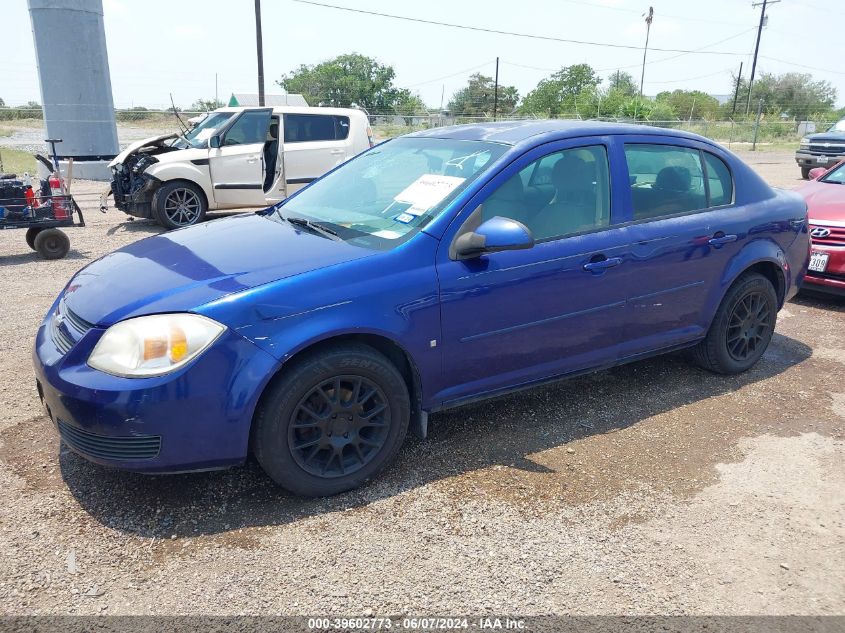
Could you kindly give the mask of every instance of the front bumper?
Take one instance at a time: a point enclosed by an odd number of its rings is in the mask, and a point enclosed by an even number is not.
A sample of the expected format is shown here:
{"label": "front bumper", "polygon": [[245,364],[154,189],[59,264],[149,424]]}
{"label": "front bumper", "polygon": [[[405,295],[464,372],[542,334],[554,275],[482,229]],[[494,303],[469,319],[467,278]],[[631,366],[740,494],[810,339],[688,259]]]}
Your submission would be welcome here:
{"label": "front bumper", "polygon": [[823,167],[828,168],[833,166],[845,158],[845,155],[829,154],[824,155],[803,150],[796,151],[795,159],[799,166],[807,168]]}
{"label": "front bumper", "polygon": [[845,296],[845,243],[841,246],[831,246],[812,243],[812,252],[823,252],[828,254],[828,262],[824,272],[808,271],[804,279],[804,289]]}
{"label": "front bumper", "polygon": [[213,469],[242,463],[246,457],[252,416],[262,390],[278,367],[278,361],[239,335],[227,330],[213,345],[185,367],[165,376],[135,379],[116,377],[87,367],[87,357],[105,330],[95,327],[90,330],[64,354],[57,346],[51,324],[52,310],[37,333],[33,357],[38,391],[47,412],[67,446],[92,462],[131,471],[155,473]]}
{"label": "front bumper", "polygon": [[128,186],[119,175],[114,175],[111,184],[111,190],[116,208],[132,216],[149,219],[153,219],[152,201],[155,192],[160,186],[162,182],[151,176],[133,176]]}

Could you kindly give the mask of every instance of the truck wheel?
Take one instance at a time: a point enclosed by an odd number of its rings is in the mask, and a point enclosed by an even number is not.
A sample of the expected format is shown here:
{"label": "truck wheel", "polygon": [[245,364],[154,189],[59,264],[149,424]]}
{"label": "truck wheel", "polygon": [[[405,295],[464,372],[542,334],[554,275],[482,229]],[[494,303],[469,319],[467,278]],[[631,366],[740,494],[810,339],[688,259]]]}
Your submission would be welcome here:
{"label": "truck wheel", "polygon": [[807,167],[801,167],[801,175],[802,179],[807,180],[809,179],[809,175],[811,168]]}
{"label": "truck wheel", "polygon": [[777,295],[771,282],[765,276],[755,273],[750,273],[740,277],[728,291],[719,307],[705,339],[692,349],[693,358],[697,364],[715,373],[734,374],[744,372],[756,364],[765,351],[774,333],[777,313]]}
{"label": "truck wheel", "polygon": [[25,238],[28,245],[31,249],[36,250],[35,242],[36,236],[44,229],[40,227],[31,227],[27,229]]}
{"label": "truck wheel", "polygon": [[404,380],[393,364],[375,349],[359,344],[343,344],[305,358],[288,369],[268,387],[256,412],[253,439],[254,452],[263,469],[278,484],[296,494],[306,496],[328,496],[356,488],[385,468],[398,452],[407,432],[410,414],[409,394]]}
{"label": "truck wheel", "polygon": [[67,235],[61,230],[54,228],[40,230],[34,239],[34,248],[44,259],[51,260],[64,258],[69,251],[70,245],[70,241]]}
{"label": "truck wheel", "polygon": [[207,206],[203,193],[199,187],[192,183],[184,181],[174,181],[163,185],[155,192],[152,202],[153,214],[158,223],[168,229],[175,229],[190,226],[201,222],[204,218],[207,210]]}

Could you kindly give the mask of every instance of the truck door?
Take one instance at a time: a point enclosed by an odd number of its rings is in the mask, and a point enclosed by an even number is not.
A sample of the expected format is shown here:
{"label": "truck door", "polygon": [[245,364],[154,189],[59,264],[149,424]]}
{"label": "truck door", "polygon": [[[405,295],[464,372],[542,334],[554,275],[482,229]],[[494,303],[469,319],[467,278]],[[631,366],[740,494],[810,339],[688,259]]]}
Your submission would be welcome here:
{"label": "truck door", "polygon": [[215,200],[220,207],[240,207],[261,206],[265,205],[264,183],[265,177],[264,152],[270,125],[272,109],[268,108],[244,110],[238,117],[218,139],[217,146],[209,148],[209,164]]}

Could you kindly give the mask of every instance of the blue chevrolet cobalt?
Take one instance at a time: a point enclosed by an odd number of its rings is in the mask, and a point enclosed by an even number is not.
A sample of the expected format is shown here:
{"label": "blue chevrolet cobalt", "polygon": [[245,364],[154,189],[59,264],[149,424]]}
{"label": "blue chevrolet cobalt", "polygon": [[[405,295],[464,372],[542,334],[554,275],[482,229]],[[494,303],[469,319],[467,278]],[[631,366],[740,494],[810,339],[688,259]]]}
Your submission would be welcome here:
{"label": "blue chevrolet cobalt", "polygon": [[704,138],[672,130],[589,122],[531,121],[439,128],[384,142],[338,168],[275,207],[141,240],[95,261],[73,277],[50,309],[35,338],[34,361],[39,394],[65,445],[97,464],[150,473],[215,469],[242,463],[251,451],[273,481],[300,495],[329,495],[356,487],[376,475],[395,457],[408,431],[425,436],[429,413],[548,381],[685,348],[693,361],[717,373],[745,372],[759,360],[772,338],[778,310],[794,294],[805,273],[809,254],[805,204],[797,195],[773,189],[731,153]]}

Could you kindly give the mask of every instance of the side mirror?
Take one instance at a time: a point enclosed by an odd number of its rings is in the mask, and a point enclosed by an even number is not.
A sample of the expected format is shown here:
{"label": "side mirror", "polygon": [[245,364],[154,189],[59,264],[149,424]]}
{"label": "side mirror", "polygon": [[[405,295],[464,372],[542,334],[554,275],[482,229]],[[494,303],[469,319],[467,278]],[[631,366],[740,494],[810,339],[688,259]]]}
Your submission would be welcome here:
{"label": "side mirror", "polygon": [[817,167],[810,170],[808,176],[810,180],[816,180],[824,174],[827,170],[827,168],[821,167]]}
{"label": "side mirror", "polygon": [[498,216],[484,222],[474,231],[464,233],[455,240],[455,253],[458,259],[466,259],[478,257],[483,254],[503,251],[529,249],[533,247],[535,242],[530,230],[520,222],[506,218]]}
{"label": "side mirror", "polygon": [[215,135],[209,138],[209,147],[215,149],[220,147],[220,137],[219,135]]}

